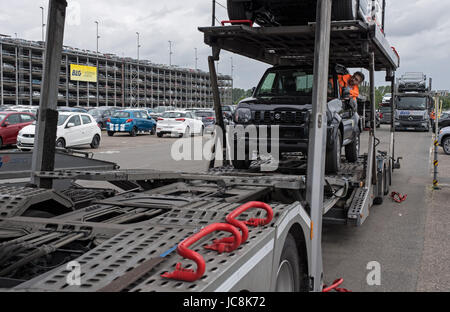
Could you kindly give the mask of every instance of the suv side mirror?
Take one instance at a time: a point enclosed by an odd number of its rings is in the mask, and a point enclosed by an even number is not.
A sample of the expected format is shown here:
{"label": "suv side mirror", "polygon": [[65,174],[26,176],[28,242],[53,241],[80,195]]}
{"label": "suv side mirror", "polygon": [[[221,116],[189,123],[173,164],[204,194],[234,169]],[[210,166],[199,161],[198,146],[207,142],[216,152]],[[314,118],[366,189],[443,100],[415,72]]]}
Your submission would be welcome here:
{"label": "suv side mirror", "polygon": [[75,124],[73,123],[68,123],[66,127],[66,128],[70,128],[75,127]]}
{"label": "suv side mirror", "polygon": [[9,122],[4,122],[2,125],[2,127],[8,127],[10,125]]}

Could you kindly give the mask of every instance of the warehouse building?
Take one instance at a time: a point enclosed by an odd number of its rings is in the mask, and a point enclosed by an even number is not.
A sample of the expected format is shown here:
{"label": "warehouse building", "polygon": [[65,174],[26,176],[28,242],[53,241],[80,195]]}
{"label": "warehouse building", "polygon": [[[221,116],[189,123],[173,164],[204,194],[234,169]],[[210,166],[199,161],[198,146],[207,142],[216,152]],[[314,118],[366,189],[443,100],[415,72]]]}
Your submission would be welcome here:
{"label": "warehouse building", "polygon": [[[105,106],[114,106],[125,107],[129,106],[146,107],[168,106],[183,107],[213,107],[213,97],[210,85],[209,73],[205,71],[154,64],[148,61],[129,58],[122,58],[112,54],[105,54],[63,46],[58,95],[58,106],[84,106],[88,107]],[[1,105],[39,105],[43,68],[44,43],[0,36],[0,87]],[[219,75],[219,85],[222,103],[226,105],[232,104],[232,77],[225,75]]]}

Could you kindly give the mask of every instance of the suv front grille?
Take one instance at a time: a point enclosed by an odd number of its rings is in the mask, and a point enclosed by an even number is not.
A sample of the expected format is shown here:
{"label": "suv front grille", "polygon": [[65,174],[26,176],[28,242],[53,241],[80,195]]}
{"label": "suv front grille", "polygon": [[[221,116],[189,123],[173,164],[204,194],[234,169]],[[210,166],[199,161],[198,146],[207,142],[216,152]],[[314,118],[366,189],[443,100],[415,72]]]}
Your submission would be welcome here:
{"label": "suv front grille", "polygon": [[307,118],[308,112],[296,111],[254,111],[254,120],[255,124],[300,124],[305,122]]}

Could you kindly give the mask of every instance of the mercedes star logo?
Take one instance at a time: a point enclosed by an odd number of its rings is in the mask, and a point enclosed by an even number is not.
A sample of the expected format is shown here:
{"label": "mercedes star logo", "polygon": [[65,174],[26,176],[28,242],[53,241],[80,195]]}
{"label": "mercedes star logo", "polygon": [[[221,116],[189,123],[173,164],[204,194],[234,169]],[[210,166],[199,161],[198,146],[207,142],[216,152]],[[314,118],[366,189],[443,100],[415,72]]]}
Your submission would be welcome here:
{"label": "mercedes star logo", "polygon": [[281,116],[278,112],[276,115],[275,113],[275,118],[276,120],[280,120],[281,118]]}
{"label": "mercedes star logo", "polygon": [[408,119],[411,121],[414,119],[411,115]]}

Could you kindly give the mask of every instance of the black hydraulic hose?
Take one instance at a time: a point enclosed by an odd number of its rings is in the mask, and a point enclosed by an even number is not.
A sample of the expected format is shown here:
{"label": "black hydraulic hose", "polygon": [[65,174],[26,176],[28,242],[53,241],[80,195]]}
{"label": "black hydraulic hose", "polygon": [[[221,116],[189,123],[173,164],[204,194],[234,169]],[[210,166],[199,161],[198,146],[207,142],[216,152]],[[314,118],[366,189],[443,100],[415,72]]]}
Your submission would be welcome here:
{"label": "black hydraulic hose", "polygon": [[4,276],[26,264],[45,255],[49,254],[53,252],[59,248],[76,240],[83,237],[86,234],[82,233],[68,235],[57,242],[51,244],[53,245],[45,245],[38,247],[38,249],[32,252],[25,257],[14,263],[0,272],[0,276]]}

